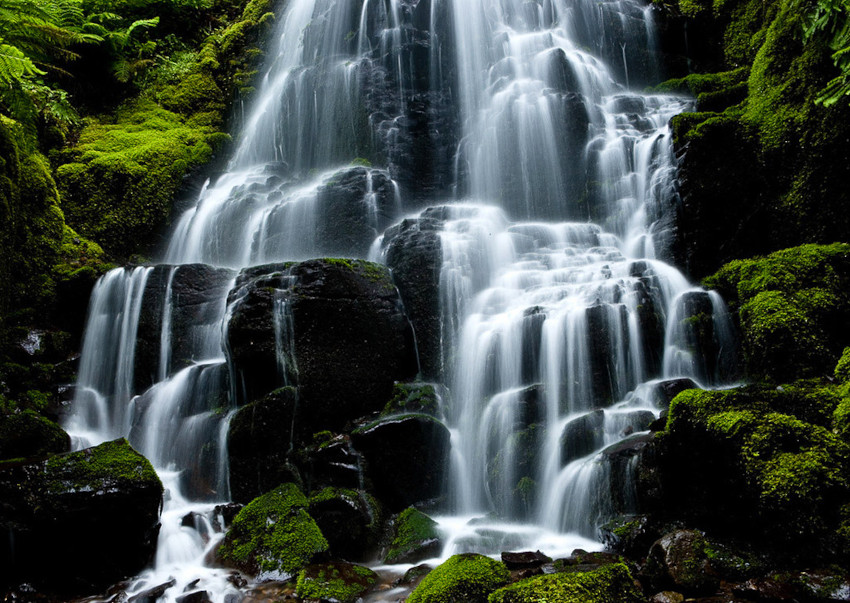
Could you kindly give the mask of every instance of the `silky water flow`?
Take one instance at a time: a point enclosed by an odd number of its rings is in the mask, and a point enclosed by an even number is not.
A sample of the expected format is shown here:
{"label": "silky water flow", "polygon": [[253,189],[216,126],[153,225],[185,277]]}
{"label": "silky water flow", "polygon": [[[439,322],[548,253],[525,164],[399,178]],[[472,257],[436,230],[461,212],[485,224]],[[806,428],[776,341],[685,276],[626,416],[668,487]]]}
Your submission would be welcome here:
{"label": "silky water flow", "polygon": [[[668,258],[677,201],[669,119],[690,106],[689,98],[636,92],[659,78],[652,8],[637,0],[289,0],[283,4],[264,73],[226,172],[204,186],[195,204],[178,218],[161,265],[115,269],[100,280],[92,295],[75,399],[65,424],[77,449],[124,436],[153,463],[167,488],[155,565],[132,582],[130,594],[174,580],[162,598],[171,602],[193,583],[221,602],[238,591],[224,572],[205,565],[222,536],[213,508],[228,501],[226,441],[229,420],[241,398],[225,350],[227,318],[240,298],[234,287],[239,269],[265,263],[338,255],[383,261],[388,243],[380,233],[397,222],[438,231],[442,246],[440,386],[443,418],[453,434],[445,515],[438,518],[447,543],[441,555],[529,548],[566,556],[574,547],[598,548],[599,525],[633,503],[629,447],[658,415],[666,385],[718,386],[730,377],[735,337],[721,298],[691,285]],[[355,182],[366,192],[357,202],[361,238],[343,244],[331,234],[337,217],[323,192],[340,180]],[[293,327],[284,300],[275,300],[276,346],[282,350]]]}

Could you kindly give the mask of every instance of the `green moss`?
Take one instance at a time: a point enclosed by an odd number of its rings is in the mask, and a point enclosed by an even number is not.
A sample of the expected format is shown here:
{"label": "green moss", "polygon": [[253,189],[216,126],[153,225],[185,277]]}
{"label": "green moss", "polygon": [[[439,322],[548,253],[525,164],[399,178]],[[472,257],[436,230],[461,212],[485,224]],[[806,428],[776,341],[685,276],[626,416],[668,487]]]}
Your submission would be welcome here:
{"label": "green moss", "polygon": [[341,603],[354,603],[359,600],[361,596],[373,586],[378,577],[376,573],[366,567],[345,563],[330,563],[306,568],[299,573],[297,580],[296,593],[299,598],[306,600],[337,601]]}
{"label": "green moss", "polygon": [[671,79],[661,83],[652,89],[656,92],[665,92],[686,93],[696,96],[701,94],[721,91],[745,82],[749,74],[749,69],[746,65],[733,70],[713,73],[700,73],[690,74],[684,77]]}
{"label": "green moss", "polygon": [[136,483],[143,482],[159,484],[160,491],[162,487],[160,481],[150,462],[134,450],[125,439],[120,439],[104,443],[96,447],[65,455],[53,457],[46,464],[47,473],[52,476],[52,481],[47,486],[47,492],[51,494],[61,494],[69,489],[98,491],[111,488],[116,483]]}
{"label": "green moss", "polygon": [[244,507],[234,519],[233,524],[218,551],[219,558],[250,574],[265,572],[292,575],[321,556],[328,548],[328,544],[315,522],[307,512],[308,500],[295,485],[290,483],[282,485],[272,491],[257,498]]}
{"label": "green moss", "polygon": [[407,599],[407,603],[452,603],[462,601],[466,603],[482,603],[486,601],[489,594],[506,584],[510,578],[510,573],[504,564],[482,555],[467,553],[453,556],[429,573]]}
{"label": "green moss", "polygon": [[846,347],[843,351],[841,356],[835,368],[834,373],[835,378],[841,383],[845,384],[850,382],[850,347]]}
{"label": "green moss", "polygon": [[553,603],[608,603],[614,601],[622,603],[638,602],[645,600],[635,587],[634,581],[627,566],[622,563],[615,563],[587,572],[559,573],[532,577],[496,591],[489,596],[488,603],[536,603],[540,602]]}
{"label": "green moss", "polygon": [[381,412],[381,416],[389,416],[401,413],[419,412],[433,415],[437,415],[439,408],[439,400],[433,385],[426,383],[395,383],[392,397]]}
{"label": "green moss", "polygon": [[403,562],[408,556],[438,540],[440,536],[436,522],[426,515],[414,508],[410,507],[401,512],[395,521],[393,539],[384,558],[384,562],[390,564]]}
{"label": "green moss", "polygon": [[68,435],[61,427],[32,410],[25,410],[8,414],[0,412],[0,459],[7,459],[15,457],[27,457],[38,456],[50,453],[59,453],[68,451],[70,447],[70,439]]}

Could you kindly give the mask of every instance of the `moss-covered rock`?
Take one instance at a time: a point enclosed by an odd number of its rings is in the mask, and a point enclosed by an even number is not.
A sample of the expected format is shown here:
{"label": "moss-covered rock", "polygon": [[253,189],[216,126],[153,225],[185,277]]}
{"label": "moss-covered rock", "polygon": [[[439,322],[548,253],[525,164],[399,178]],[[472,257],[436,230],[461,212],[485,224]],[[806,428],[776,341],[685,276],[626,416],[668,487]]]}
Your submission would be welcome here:
{"label": "moss-covered rock", "polygon": [[389,564],[400,563],[415,563],[424,559],[438,555],[442,545],[440,534],[435,521],[417,509],[411,507],[401,512],[395,519],[393,527],[393,538],[384,557],[384,562]]}
{"label": "moss-covered rock", "polygon": [[59,425],[31,410],[25,410],[8,414],[0,413],[0,460],[13,458],[38,456],[50,453],[62,453],[70,450],[70,437]]}
{"label": "moss-covered rock", "polygon": [[510,572],[504,564],[482,555],[467,553],[453,556],[429,573],[407,599],[407,603],[485,603],[488,599],[488,595],[506,584],[510,578]]}
{"label": "moss-covered rock", "polygon": [[830,245],[805,245],[778,251],[767,256],[730,262],[713,275],[705,279],[706,286],[717,289],[734,310],[739,311],[743,345],[750,376],[785,380],[801,377],[831,373],[837,359],[850,337],[850,299],[847,292],[850,285],[850,245],[837,243]]}
{"label": "moss-covered rock", "polygon": [[264,573],[291,576],[304,567],[321,559],[328,549],[328,543],[318,526],[307,511],[308,501],[295,484],[288,483],[280,486],[274,490],[255,499],[245,506],[234,519],[232,526],[218,550],[218,557],[225,563],[253,575]]}
{"label": "moss-covered rock", "polygon": [[343,562],[312,565],[299,572],[297,580],[296,593],[302,600],[313,601],[335,601],[341,603],[354,603],[376,583],[378,577],[376,573],[365,567]]}
{"label": "moss-covered rock", "polygon": [[361,490],[327,487],[311,495],[309,499],[309,513],[313,517],[328,541],[330,553],[335,557],[353,560],[369,560],[374,558],[380,533],[382,514],[379,504],[371,495]]}
{"label": "moss-covered rock", "polygon": [[637,589],[627,566],[621,562],[604,566],[592,571],[561,573],[536,576],[497,590],[488,597],[488,603],[534,603],[542,601],[549,603],[606,603],[614,601],[622,603],[636,603],[645,600]]}
{"label": "moss-covered rock", "polygon": [[785,391],[760,387],[747,387],[724,391],[687,390],[676,397],[671,406],[667,427],[658,440],[662,452],[661,475],[671,512],[723,532],[738,533],[789,554],[828,554],[843,546],[835,540],[841,506],[850,501],[850,484],[847,479],[850,457],[850,446],[828,428],[797,417],[795,411],[804,417],[820,421],[832,412],[839,398],[824,395],[825,412],[816,413],[800,404],[800,386]]}
{"label": "moss-covered rock", "polygon": [[434,384],[415,382],[413,383],[395,383],[392,397],[381,412],[381,416],[389,416],[397,414],[422,413],[437,416],[439,412],[439,399]]}
{"label": "moss-covered rock", "polygon": [[0,572],[0,583],[7,585],[29,581],[48,591],[66,594],[91,592],[137,573],[152,559],[155,550],[163,488],[150,463],[121,439],[89,449],[36,462],[7,462],[0,465],[0,497],[5,502],[0,508],[0,528],[11,535],[0,547],[0,562],[8,571]]}

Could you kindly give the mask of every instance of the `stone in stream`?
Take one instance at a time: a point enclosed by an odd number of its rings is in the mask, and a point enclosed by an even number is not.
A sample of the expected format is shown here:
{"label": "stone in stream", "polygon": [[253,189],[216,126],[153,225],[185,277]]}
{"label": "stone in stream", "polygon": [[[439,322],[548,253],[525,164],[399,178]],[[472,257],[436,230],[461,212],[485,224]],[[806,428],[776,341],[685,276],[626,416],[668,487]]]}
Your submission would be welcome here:
{"label": "stone in stream", "polygon": [[0,527],[8,536],[0,546],[0,565],[6,569],[1,575],[0,584],[11,585],[11,581],[30,582],[48,592],[72,594],[96,591],[137,573],[153,559],[159,527],[159,513],[162,502],[163,487],[151,464],[121,439],[92,448],[43,460],[4,464],[0,471]]}
{"label": "stone in stream", "polygon": [[308,510],[328,541],[330,554],[337,558],[365,561],[373,558],[380,536],[381,518],[381,510],[376,500],[365,491],[329,487],[310,495]]}
{"label": "stone in stream", "polygon": [[417,509],[410,507],[400,513],[393,522],[392,533],[392,540],[384,556],[384,564],[413,563],[438,556],[442,548],[443,543],[435,521]]}
{"label": "stone in stream", "polygon": [[501,552],[501,561],[511,570],[531,568],[538,567],[544,564],[552,562],[552,559],[538,550],[534,552]]}

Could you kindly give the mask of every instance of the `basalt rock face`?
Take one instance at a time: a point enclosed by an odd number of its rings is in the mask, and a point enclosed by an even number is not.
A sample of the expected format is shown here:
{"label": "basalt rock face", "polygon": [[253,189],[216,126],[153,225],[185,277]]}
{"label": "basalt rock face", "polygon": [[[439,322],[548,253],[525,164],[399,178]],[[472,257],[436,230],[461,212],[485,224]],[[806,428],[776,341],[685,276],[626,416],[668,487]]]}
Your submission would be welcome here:
{"label": "basalt rock face", "polygon": [[44,460],[5,465],[0,472],[0,529],[9,535],[0,546],[0,563],[5,569],[0,575],[0,586],[12,586],[29,581],[45,591],[68,595],[95,591],[139,572],[153,558],[159,527],[159,517],[163,488],[150,463],[121,439],[92,448]]}
{"label": "basalt rock face", "polygon": [[281,380],[297,386],[298,396],[297,426],[308,433],[327,429],[338,430],[357,418],[381,409],[391,396],[394,381],[412,379],[417,370],[413,333],[387,269],[370,262],[326,259],[246,269],[241,273],[230,295],[232,313],[227,328],[227,345],[237,382],[236,387],[248,401],[256,399],[274,389]]}

